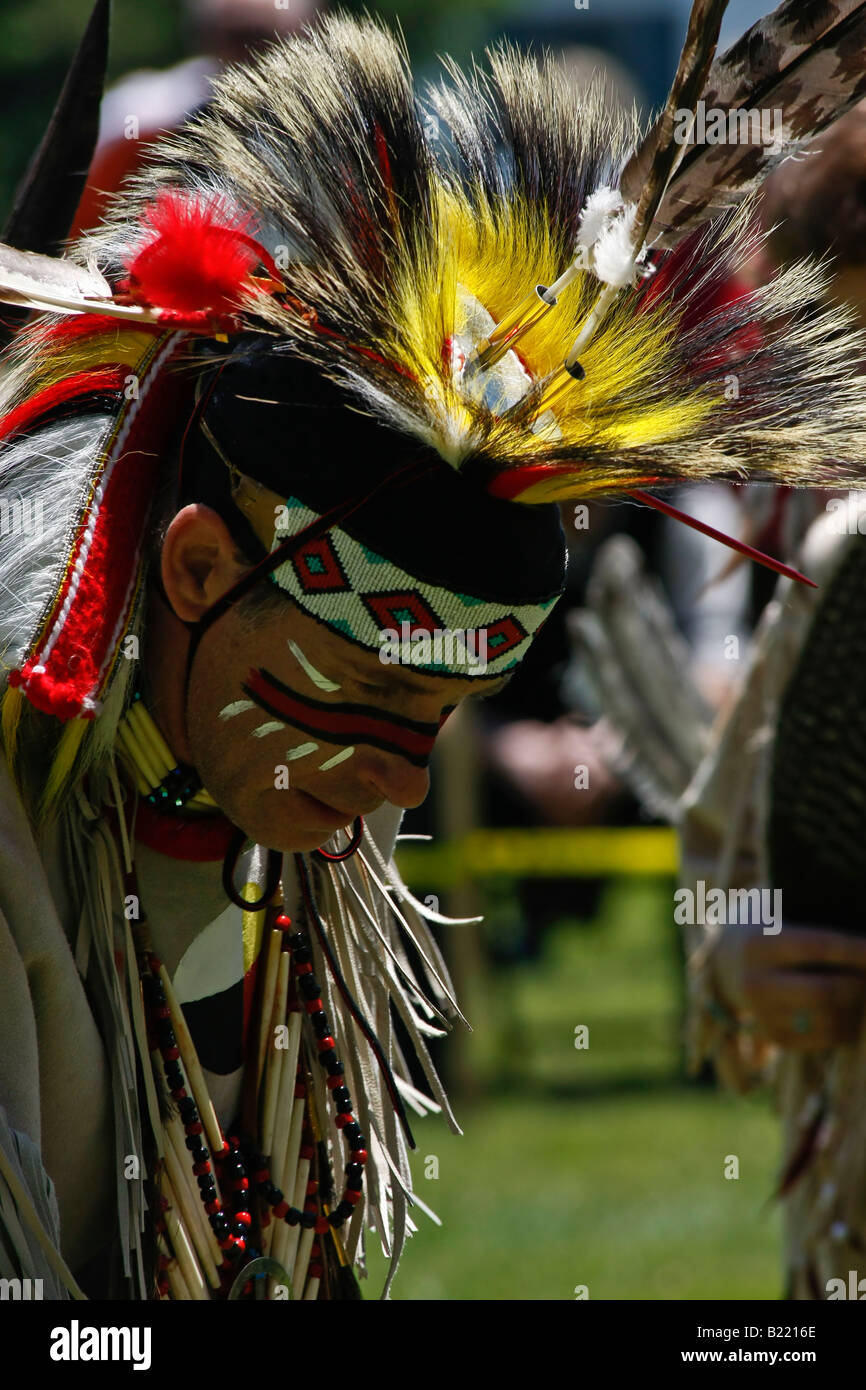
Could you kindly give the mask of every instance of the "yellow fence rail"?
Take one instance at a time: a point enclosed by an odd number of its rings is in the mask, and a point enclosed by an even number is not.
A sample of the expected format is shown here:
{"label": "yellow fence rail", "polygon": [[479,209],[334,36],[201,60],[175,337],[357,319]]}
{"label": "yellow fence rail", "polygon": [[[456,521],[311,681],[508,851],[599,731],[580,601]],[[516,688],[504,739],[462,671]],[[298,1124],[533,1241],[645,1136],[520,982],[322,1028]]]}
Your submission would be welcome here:
{"label": "yellow fence rail", "polygon": [[415,841],[398,842],[395,858],[400,872],[406,883],[440,889],[483,878],[646,876],[666,876],[675,874],[678,867],[677,833],[669,827],[620,828],[608,827],[570,828],[539,828],[523,829],[477,829],[456,840],[424,843]]}

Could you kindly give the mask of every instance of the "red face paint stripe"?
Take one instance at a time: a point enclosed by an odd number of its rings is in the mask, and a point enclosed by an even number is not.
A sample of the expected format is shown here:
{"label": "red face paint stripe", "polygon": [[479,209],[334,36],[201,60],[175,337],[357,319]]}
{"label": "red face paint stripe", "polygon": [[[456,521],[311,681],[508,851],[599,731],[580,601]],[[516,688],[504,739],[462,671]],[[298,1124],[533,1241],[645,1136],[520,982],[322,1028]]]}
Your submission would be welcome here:
{"label": "red face paint stripe", "polygon": [[320,701],[299,693],[281,681],[265,668],[251,670],[248,680],[257,680],[262,690],[283,694],[311,711],[321,712],[326,717],[335,711],[346,711],[397,726],[408,731],[426,736],[436,732],[438,724],[413,720],[405,716],[386,714],[375,706],[345,701],[330,702]]}
{"label": "red face paint stripe", "polygon": [[425,764],[433,747],[439,726],[431,724],[417,725],[411,729],[404,726],[410,721],[399,721],[377,713],[374,717],[366,712],[368,707],[348,705],[328,706],[273,687],[261,679],[263,673],[253,671],[242,689],[268,713],[289,723],[308,733],[326,738],[330,742],[351,743],[364,742],[398,754],[421,767]]}

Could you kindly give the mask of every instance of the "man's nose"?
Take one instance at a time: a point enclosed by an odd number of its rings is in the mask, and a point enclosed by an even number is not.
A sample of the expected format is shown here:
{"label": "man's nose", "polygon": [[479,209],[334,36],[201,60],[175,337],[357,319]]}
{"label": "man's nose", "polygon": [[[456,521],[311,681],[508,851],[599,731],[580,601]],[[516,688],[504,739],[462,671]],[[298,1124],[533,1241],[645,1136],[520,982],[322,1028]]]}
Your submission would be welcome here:
{"label": "man's nose", "polygon": [[429,771],[427,766],[419,767],[408,761],[405,757],[362,745],[357,750],[362,765],[357,769],[364,783],[391,804],[409,809],[420,805],[426,797],[429,790]]}

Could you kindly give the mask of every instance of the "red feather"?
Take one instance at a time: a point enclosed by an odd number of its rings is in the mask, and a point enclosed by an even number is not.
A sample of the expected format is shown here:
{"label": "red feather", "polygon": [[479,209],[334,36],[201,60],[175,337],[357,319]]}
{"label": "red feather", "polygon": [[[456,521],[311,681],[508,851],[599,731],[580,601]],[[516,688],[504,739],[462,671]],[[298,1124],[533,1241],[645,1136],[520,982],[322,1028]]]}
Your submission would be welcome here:
{"label": "red feather", "polygon": [[260,262],[272,267],[269,255],[249,236],[250,217],[235,211],[223,202],[207,201],[176,189],[162,190],[155,204],[146,210],[144,221],[149,234],[127,265],[129,280],[122,286],[131,301],[161,310],[160,321],[188,327],[222,325],[231,326],[244,290],[249,289],[251,273]]}

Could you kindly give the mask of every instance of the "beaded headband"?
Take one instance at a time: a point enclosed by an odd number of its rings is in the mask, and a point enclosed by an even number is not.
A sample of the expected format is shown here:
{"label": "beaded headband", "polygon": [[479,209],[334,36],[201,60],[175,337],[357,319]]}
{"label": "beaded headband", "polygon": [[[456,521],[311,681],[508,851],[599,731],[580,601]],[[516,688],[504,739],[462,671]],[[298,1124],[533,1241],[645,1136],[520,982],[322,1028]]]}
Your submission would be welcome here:
{"label": "beaded headband", "polygon": [[[344,527],[332,526],[327,532],[308,542],[268,576],[308,614],[337,634],[380,657],[383,663],[402,662],[432,674],[458,673],[465,678],[500,676],[517,665],[557,600],[558,594],[535,604],[506,605],[423,581],[355,538]],[[285,540],[319,520],[321,515],[293,496],[283,499],[247,476],[240,475],[232,495],[269,553]]]}

